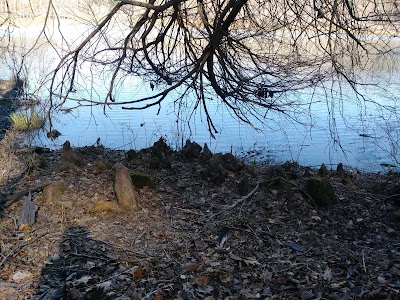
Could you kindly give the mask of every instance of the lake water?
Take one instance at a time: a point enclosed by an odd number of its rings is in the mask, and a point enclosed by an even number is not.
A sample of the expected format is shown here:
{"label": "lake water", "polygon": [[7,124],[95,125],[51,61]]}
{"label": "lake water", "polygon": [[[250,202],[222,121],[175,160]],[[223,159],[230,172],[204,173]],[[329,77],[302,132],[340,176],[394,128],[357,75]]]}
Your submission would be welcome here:
{"label": "lake water", "polygon": [[[322,88],[295,93],[275,96],[307,104],[300,107],[293,107],[296,111],[287,116],[273,112],[267,115],[265,124],[254,121],[257,130],[250,126],[239,122],[215,99],[209,103],[209,110],[218,131],[214,139],[210,137],[203,112],[199,111],[188,120],[194,100],[188,98],[180,107],[180,116],[172,95],[166,101],[157,115],[158,107],[137,111],[122,110],[118,105],[106,109],[105,114],[102,107],[81,107],[68,113],[60,112],[53,115],[53,127],[63,134],[54,142],[46,137],[46,129],[30,136],[30,143],[53,148],[60,147],[67,139],[75,146],[94,145],[99,137],[104,146],[114,149],[138,149],[149,147],[162,136],[175,148],[180,148],[188,138],[202,144],[207,143],[213,152],[231,152],[248,159],[281,162],[288,160],[296,161],[303,165],[317,167],[322,163],[331,164],[334,169],[339,162],[366,171],[384,171],[380,164],[397,165],[400,136],[400,123],[397,104],[400,88],[399,73],[376,67],[373,74],[361,74],[368,80],[373,80],[379,87],[366,87],[363,92],[372,100],[378,104],[357,100],[355,95],[348,89],[340,89],[338,83],[327,82],[328,90]],[[56,64],[56,58],[49,55],[48,48],[44,47],[27,60],[29,86],[31,90],[35,89],[50,66]],[[128,78],[120,88],[118,95],[118,101],[130,100],[134,97],[151,93],[151,88],[136,78]],[[98,87],[93,97],[97,99],[104,98],[106,91],[101,82],[94,82]],[[12,73],[3,60],[1,77],[5,79]],[[14,38],[27,38],[27,33],[15,32]],[[78,90],[76,94],[78,98],[87,91]],[[381,109],[380,105],[390,106],[391,110]],[[67,102],[66,107],[75,105]],[[45,90],[42,94],[46,99]],[[330,84],[334,87],[332,93]],[[28,37],[34,34],[29,32]],[[382,87],[386,89],[384,93]]]}

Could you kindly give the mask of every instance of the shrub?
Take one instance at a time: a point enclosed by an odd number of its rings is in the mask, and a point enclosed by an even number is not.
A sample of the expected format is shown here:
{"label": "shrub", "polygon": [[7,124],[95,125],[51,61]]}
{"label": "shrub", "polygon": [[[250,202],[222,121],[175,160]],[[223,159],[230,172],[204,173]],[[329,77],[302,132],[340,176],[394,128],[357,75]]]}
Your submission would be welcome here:
{"label": "shrub", "polygon": [[44,117],[40,116],[37,112],[32,111],[30,114],[27,112],[22,112],[14,113],[10,116],[13,126],[14,129],[18,131],[22,131],[26,132],[36,130],[42,128],[45,122]]}

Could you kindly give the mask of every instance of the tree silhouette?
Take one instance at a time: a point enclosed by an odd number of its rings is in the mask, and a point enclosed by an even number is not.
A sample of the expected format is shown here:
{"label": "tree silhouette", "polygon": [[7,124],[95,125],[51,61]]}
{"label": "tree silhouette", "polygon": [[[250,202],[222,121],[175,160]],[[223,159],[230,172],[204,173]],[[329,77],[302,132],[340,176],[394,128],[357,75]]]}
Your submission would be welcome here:
{"label": "tree silhouette", "polygon": [[[85,80],[84,69],[103,76],[108,92],[104,99],[75,99],[78,105],[120,105],[125,109],[138,110],[160,105],[172,93],[177,104],[191,98],[193,110],[200,109],[204,110],[210,134],[217,132],[208,110],[211,99],[227,107],[230,112],[240,120],[251,124],[250,115],[261,121],[269,110],[284,112],[292,110],[296,101],[282,95],[311,87],[315,87],[332,78],[341,78],[356,91],[360,81],[356,70],[367,68],[377,55],[390,54],[389,38],[398,36],[400,15],[396,1],[305,0],[162,0],[136,1],[120,0],[106,3],[111,6],[105,15],[96,15],[96,2],[91,1],[92,27],[78,43],[69,47],[67,53],[63,54],[53,74],[50,89],[52,106],[61,106],[67,99],[74,100],[71,94],[79,83]],[[117,86],[125,77],[137,76],[151,88],[151,93],[122,102],[115,97]],[[49,10],[57,16],[57,8],[49,6]]]}

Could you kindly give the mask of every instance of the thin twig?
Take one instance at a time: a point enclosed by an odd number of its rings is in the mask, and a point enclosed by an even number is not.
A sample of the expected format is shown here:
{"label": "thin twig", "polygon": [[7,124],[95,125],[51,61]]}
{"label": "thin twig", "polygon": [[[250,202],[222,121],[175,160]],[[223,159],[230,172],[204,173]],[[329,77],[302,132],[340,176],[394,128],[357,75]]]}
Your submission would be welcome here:
{"label": "thin twig", "polygon": [[220,211],[209,216],[207,217],[214,217],[219,215],[225,212],[234,208],[239,204],[245,201],[249,198],[257,191],[259,187],[259,183],[257,183],[256,187],[248,194],[239,199],[231,205]]}
{"label": "thin twig", "polygon": [[0,263],[0,268],[4,265],[7,260],[18,251],[24,247],[30,244],[31,244],[37,240],[48,234],[50,232],[45,232],[41,234],[32,239],[28,240],[28,241],[21,244],[12,250],[6,255],[4,257]]}
{"label": "thin twig", "polygon": [[7,264],[23,268],[28,268],[37,270],[41,270],[42,268],[42,267],[30,265],[18,263],[12,262],[8,262]]}
{"label": "thin twig", "polygon": [[295,182],[288,180],[285,178],[281,176],[277,176],[267,180],[260,183],[262,185],[267,185],[265,184],[270,185],[268,184],[273,183],[277,180],[281,180],[286,183],[290,184],[296,187],[298,186]]}
{"label": "thin twig", "polygon": [[30,192],[35,192],[41,190],[45,187],[51,183],[49,181],[45,181],[47,182],[41,183],[33,187],[26,189],[23,190],[19,192],[14,195],[10,196],[7,202],[3,204],[0,204],[1,207],[2,205],[5,209],[6,208],[10,206],[16,202],[22,197]]}
{"label": "thin twig", "polygon": [[365,261],[364,250],[362,250],[362,261],[365,274],[366,272],[367,274],[366,264],[365,266]]}
{"label": "thin twig", "polygon": [[204,216],[204,214],[193,210],[191,209],[187,209],[178,207],[174,207],[175,209],[188,213],[194,214],[200,216]]}
{"label": "thin twig", "polygon": [[142,300],[148,299],[159,292],[161,290],[163,290],[170,287],[173,287],[173,283],[172,283],[165,285],[158,288],[157,289],[150,292],[143,297]]}

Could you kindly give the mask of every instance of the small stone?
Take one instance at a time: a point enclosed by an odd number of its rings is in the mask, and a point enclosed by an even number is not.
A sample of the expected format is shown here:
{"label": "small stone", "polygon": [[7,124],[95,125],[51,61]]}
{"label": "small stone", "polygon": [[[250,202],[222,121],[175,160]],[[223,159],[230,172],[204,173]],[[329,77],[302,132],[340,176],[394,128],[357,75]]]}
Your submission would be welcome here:
{"label": "small stone", "polygon": [[29,280],[33,277],[33,274],[31,272],[27,271],[18,271],[12,275],[12,281],[18,283],[25,282]]}

